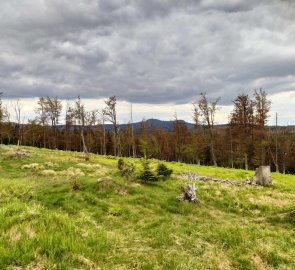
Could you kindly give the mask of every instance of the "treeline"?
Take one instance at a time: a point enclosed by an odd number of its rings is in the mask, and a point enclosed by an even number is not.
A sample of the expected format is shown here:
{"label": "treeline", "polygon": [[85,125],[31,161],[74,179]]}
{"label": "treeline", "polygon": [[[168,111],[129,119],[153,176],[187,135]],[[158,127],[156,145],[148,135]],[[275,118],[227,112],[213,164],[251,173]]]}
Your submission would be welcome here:
{"label": "treeline", "polygon": [[[0,142],[6,144],[14,144],[73,151],[82,151],[87,159],[90,152],[106,155],[142,157],[146,154],[150,158],[172,161],[237,168],[254,169],[260,165],[270,165],[274,171],[279,171],[283,173],[295,173],[295,132],[287,127],[271,128],[266,126],[271,104],[264,90],[254,91],[253,96],[242,94],[236,97],[233,110],[229,117],[229,122],[226,128],[216,128],[215,118],[219,109],[219,98],[211,103],[205,94],[200,94],[199,100],[192,105],[195,128],[192,130],[187,127],[184,122],[175,117],[172,132],[162,128],[153,128],[143,120],[139,129],[134,130],[131,122],[121,131],[117,116],[117,101],[115,96],[111,97],[105,101],[105,107],[97,110],[87,111],[79,96],[72,104],[67,105],[64,119],[62,119],[62,101],[56,97],[40,97],[34,110],[36,117],[24,123],[22,112],[23,106],[19,100],[13,104],[16,122],[11,123],[11,117],[7,109],[2,102],[3,93],[0,93]],[[112,123],[112,130],[106,129],[106,123]]]}

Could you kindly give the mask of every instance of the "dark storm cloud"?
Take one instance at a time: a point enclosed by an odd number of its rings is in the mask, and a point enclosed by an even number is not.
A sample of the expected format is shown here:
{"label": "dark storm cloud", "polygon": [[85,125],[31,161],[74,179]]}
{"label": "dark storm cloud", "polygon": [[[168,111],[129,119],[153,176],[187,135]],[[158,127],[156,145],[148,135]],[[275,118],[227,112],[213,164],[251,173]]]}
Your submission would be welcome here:
{"label": "dark storm cloud", "polygon": [[262,1],[222,0],[183,1],[169,0],[106,0],[102,1],[90,0],[12,0],[0,2],[0,87],[7,97],[32,97],[44,95],[56,95],[62,98],[74,98],[79,94],[85,98],[100,98],[115,95],[122,99],[134,102],[159,103],[171,102],[176,103],[185,103],[195,98],[198,93],[205,91],[212,97],[221,96],[223,104],[229,104],[238,92],[251,92],[255,88],[264,88],[271,93],[294,90],[295,58],[295,21],[294,17],[295,5],[290,1],[266,0]]}

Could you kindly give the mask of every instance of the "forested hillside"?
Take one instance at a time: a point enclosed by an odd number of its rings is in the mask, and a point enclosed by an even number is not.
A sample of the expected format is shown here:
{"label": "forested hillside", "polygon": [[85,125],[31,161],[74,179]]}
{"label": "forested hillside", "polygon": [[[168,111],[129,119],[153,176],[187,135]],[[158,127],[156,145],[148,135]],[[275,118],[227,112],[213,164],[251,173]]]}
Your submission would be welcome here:
{"label": "forested hillside", "polygon": [[258,165],[270,165],[273,171],[285,173],[295,173],[295,133],[293,127],[268,127],[267,122],[271,105],[264,90],[254,91],[253,97],[243,94],[239,95],[234,101],[234,106],[227,125],[218,126],[215,119],[219,111],[218,100],[210,101],[205,94],[201,94],[198,102],[192,105],[192,118],[195,124],[189,124],[175,117],[172,122],[162,122],[155,120],[144,120],[140,123],[133,123],[131,118],[130,123],[123,125],[118,121],[117,102],[116,97],[111,97],[105,101],[105,107],[90,111],[89,112],[79,97],[65,108],[64,115],[61,100],[57,98],[45,97],[40,97],[36,107],[31,110],[35,112],[35,118],[24,122],[21,99],[14,104],[16,124],[9,121],[12,117],[5,106],[0,102],[0,141],[5,144],[17,144],[45,148],[96,153],[106,155],[142,157],[145,151],[149,157],[170,161],[178,161],[188,163],[219,166],[233,168],[255,169]]}

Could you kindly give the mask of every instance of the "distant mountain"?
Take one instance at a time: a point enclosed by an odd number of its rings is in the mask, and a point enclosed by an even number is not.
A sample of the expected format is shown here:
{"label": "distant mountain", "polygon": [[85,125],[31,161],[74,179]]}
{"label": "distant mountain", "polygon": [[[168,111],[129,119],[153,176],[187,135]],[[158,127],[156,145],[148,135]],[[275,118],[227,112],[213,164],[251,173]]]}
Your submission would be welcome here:
{"label": "distant mountain", "polygon": [[[149,119],[144,121],[147,128],[152,130],[156,130],[157,129],[162,128],[168,131],[172,131],[173,129],[173,125],[174,121],[166,121],[155,119]],[[142,123],[143,122],[136,122],[132,124],[135,130],[139,130]],[[195,126],[191,123],[189,123],[182,120],[179,120],[189,128],[187,129],[191,129]],[[127,126],[127,124],[121,124],[120,126],[121,130],[124,130]],[[112,128],[112,125],[107,125],[107,128]]]}
{"label": "distant mountain", "polygon": [[[162,128],[168,131],[172,131],[173,129],[173,125],[174,121],[166,121],[155,119],[149,119],[144,121],[147,128],[152,130],[156,130],[157,129]],[[135,130],[139,130],[142,123],[142,120],[141,122],[137,122],[133,123],[133,127]],[[189,129],[193,129],[194,125],[191,123],[185,122],[187,121],[180,120],[180,122],[184,123],[187,127]],[[105,124],[106,130],[110,130],[113,128],[111,124]],[[123,130],[127,127],[128,124],[120,124],[120,129]]]}
{"label": "distant mountain", "polygon": [[[174,121],[173,120],[167,121],[156,119],[149,119],[144,121],[146,125],[147,128],[151,130],[155,130],[161,128],[162,128],[170,132],[173,130],[173,125]],[[187,122],[183,120],[178,120],[181,122],[186,125],[189,130],[191,130],[194,128],[194,124]],[[142,121],[138,122],[133,123],[134,130],[139,130],[141,125]],[[221,124],[213,126],[218,129],[224,129],[228,127],[228,125],[226,124]],[[295,132],[295,126],[278,126],[278,128],[288,128]],[[112,124],[106,124],[105,127],[107,131],[112,130],[113,127]],[[128,124],[119,124],[121,130],[127,129],[126,128]],[[63,130],[65,126],[63,125],[58,125],[58,130]],[[74,125],[72,129],[78,129],[79,127],[78,125]],[[267,127],[273,130],[277,127],[273,126],[269,126]],[[16,123],[11,123],[12,127],[16,125]],[[26,125],[25,123],[24,126]]]}
{"label": "distant mountain", "polygon": [[[173,125],[174,121],[173,120],[167,121],[156,119],[149,119],[145,121],[146,127],[153,130],[157,129],[162,128],[170,132],[171,131],[173,130]],[[186,125],[189,130],[191,130],[194,128],[194,124],[187,122],[183,120],[178,120],[181,122]],[[228,127],[228,124],[218,124],[214,126],[214,127],[218,129],[224,129]],[[139,129],[142,122],[134,122],[133,125],[134,129],[137,130]],[[295,126],[278,126],[278,128],[286,128],[288,127],[290,129],[295,130]],[[121,124],[119,129],[124,130],[127,126],[127,124]],[[107,124],[106,126],[106,130],[110,130],[113,128],[111,124]],[[267,127],[273,130],[277,127],[273,126],[269,126]]]}

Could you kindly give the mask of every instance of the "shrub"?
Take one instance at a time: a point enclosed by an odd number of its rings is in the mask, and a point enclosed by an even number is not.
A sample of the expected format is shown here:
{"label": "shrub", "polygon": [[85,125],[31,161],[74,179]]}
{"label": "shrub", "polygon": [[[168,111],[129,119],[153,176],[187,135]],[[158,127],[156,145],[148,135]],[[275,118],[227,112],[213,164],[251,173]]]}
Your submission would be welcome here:
{"label": "shrub", "polygon": [[164,163],[160,163],[158,164],[157,173],[159,176],[170,177],[173,172],[173,170],[167,168],[167,167]]}
{"label": "shrub", "polygon": [[72,178],[70,181],[70,185],[72,190],[75,191],[80,190],[81,186],[81,185],[80,181],[76,178]]}
{"label": "shrub", "polygon": [[123,159],[121,157],[118,161],[118,162],[117,166],[120,171],[122,176],[127,177],[125,178],[129,179],[129,177],[133,174],[135,170],[135,166],[131,163],[129,162],[125,163]]}
{"label": "shrub", "polygon": [[46,168],[41,164],[35,163],[31,163],[33,164],[27,164],[22,166],[22,169],[29,169],[36,172],[36,171],[43,170]]}
{"label": "shrub", "polygon": [[118,164],[117,165],[119,170],[122,171],[124,167],[125,163],[123,159],[121,157],[118,161]]}
{"label": "shrub", "polygon": [[66,170],[61,172],[61,174],[63,174],[67,176],[68,178],[72,178],[83,177],[85,176],[85,173],[78,168],[71,167]]}
{"label": "shrub", "polygon": [[109,215],[116,216],[121,216],[123,213],[123,209],[121,207],[115,206],[116,207],[111,207],[108,211]]}
{"label": "shrub", "polygon": [[159,180],[158,179],[154,173],[152,171],[149,165],[149,161],[146,159],[144,159],[142,163],[143,167],[143,171],[140,173],[139,178],[140,179],[145,182],[155,181]]}
{"label": "shrub", "polygon": [[128,162],[129,163],[125,163],[121,171],[122,176],[126,177],[126,179],[130,179],[128,178],[134,173],[135,169],[135,167],[132,163]]}

